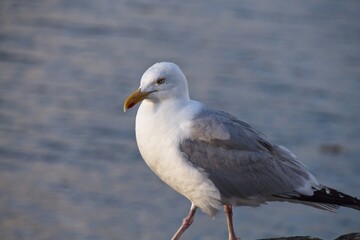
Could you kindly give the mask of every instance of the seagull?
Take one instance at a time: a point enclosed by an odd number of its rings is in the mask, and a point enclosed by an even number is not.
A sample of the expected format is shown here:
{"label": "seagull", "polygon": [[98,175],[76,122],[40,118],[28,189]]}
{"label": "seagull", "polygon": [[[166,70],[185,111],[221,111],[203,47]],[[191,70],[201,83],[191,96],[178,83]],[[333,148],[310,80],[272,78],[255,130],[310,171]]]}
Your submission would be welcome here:
{"label": "seagull", "polygon": [[190,99],[189,94],[187,80],[184,74],[176,64],[169,62],[161,62],[155,64],[145,71],[141,78],[140,87],[125,100],[124,107],[124,112],[141,102],[136,117],[136,139],[139,150],[145,162],[158,177],[175,190],[187,198],[191,203],[190,211],[171,240],[177,240],[193,222],[195,214],[198,208],[210,216],[214,217],[222,206],[226,215],[229,236],[229,240],[238,240],[234,230],[232,216],[232,206],[257,206],[273,201],[300,203],[322,209],[333,211],[340,206],[356,209],[360,211],[360,200],[356,198],[329,187],[319,184],[315,177],[311,174],[304,164],[299,161],[294,154],[284,147],[273,143],[263,134],[253,128],[248,124],[225,112],[213,109],[199,102]]}

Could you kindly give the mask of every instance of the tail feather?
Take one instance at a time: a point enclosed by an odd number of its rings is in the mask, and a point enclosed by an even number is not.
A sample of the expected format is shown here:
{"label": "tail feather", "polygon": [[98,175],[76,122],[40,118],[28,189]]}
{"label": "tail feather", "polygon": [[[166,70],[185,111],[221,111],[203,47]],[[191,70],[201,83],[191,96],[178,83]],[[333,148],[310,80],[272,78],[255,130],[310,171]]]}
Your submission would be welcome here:
{"label": "tail feather", "polygon": [[341,192],[337,190],[324,186],[320,186],[320,188],[314,191],[313,195],[309,196],[305,195],[292,196],[275,196],[278,197],[287,199],[291,201],[296,200],[294,201],[300,202],[311,205],[313,204],[321,208],[330,210],[334,209],[338,206],[346,207],[355,209],[360,211],[360,200],[347,194]]}

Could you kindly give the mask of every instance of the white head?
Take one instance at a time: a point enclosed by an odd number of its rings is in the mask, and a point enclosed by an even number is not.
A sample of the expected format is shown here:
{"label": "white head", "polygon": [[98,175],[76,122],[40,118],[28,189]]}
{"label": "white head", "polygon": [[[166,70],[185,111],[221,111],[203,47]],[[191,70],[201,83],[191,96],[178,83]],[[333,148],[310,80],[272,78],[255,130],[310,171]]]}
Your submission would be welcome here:
{"label": "white head", "polygon": [[145,72],[142,76],[140,85],[139,89],[129,96],[126,100],[124,104],[124,111],[132,107],[142,100],[147,99],[155,103],[156,102],[165,101],[171,99],[180,99],[189,100],[189,95],[188,90],[187,81],[185,76],[181,70],[176,64],[169,62],[163,62],[155,64],[145,71]]}

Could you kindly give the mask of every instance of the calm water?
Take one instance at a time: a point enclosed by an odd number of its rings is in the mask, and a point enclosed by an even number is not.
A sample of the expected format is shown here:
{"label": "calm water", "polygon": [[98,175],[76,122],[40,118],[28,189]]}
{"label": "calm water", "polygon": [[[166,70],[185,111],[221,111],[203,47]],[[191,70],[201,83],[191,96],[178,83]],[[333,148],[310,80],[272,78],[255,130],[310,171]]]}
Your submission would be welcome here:
{"label": "calm water", "polygon": [[[1,0],[0,5],[0,239],[12,240],[29,239],[87,239],[169,239],[187,213],[190,205],[188,201],[161,182],[144,164],[137,150],[134,134],[134,121],[136,109],[123,114],[122,104],[127,95],[137,88],[142,74],[153,63],[164,60],[177,62],[189,78],[190,91],[193,98],[229,112],[248,122],[269,136],[273,141],[288,147],[314,172],[320,182],[360,197],[360,1],[228,1],[220,3],[216,1],[159,1],[103,0],[30,0]],[[329,239],[341,234],[360,230],[360,213],[353,210],[341,209],[335,214],[299,205],[275,203],[258,208],[238,207],[235,211],[236,232],[245,240],[288,235],[311,235]],[[183,239],[227,239],[225,215],[221,212],[214,221],[199,211],[193,224]]]}

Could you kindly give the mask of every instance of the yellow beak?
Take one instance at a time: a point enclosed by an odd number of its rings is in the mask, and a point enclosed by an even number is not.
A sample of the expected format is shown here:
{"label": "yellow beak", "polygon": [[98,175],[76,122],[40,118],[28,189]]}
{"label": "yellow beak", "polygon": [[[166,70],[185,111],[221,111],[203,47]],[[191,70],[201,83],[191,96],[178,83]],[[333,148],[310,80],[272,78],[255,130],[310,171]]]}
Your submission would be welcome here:
{"label": "yellow beak", "polygon": [[128,109],[129,109],[136,105],[138,103],[145,99],[151,92],[142,92],[140,91],[142,90],[138,89],[127,98],[125,102],[123,108],[125,113]]}

